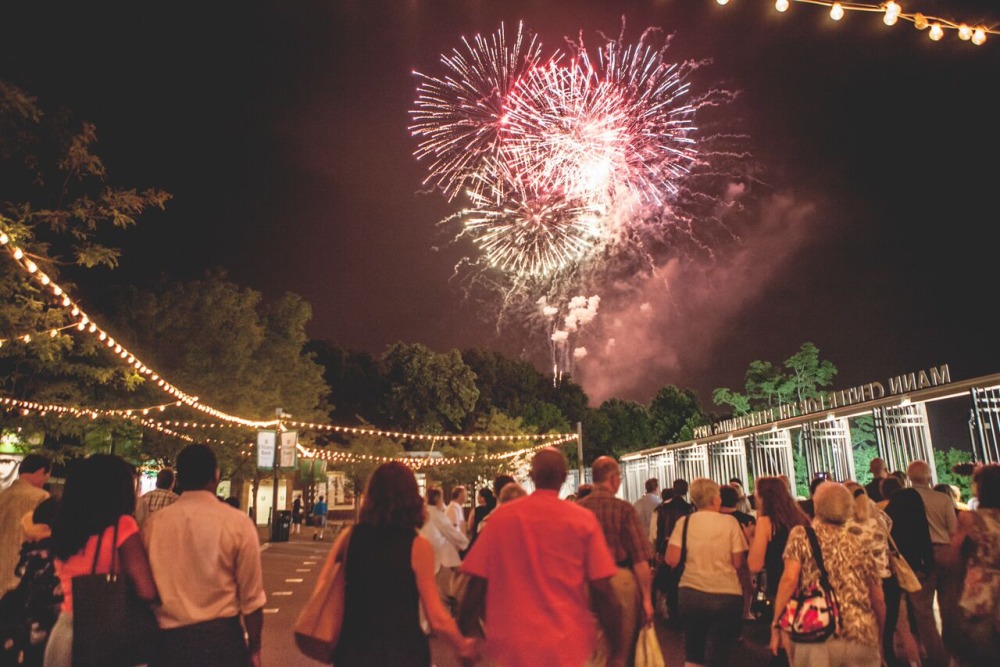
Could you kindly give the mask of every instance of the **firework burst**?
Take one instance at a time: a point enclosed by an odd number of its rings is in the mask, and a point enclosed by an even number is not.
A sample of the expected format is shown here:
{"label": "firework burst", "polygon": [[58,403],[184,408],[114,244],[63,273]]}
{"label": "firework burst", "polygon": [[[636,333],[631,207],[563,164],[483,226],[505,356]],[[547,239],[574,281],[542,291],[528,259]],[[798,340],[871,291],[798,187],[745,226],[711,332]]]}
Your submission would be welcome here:
{"label": "firework burst", "polygon": [[416,158],[430,160],[427,182],[436,184],[450,200],[463,191],[473,204],[459,215],[466,235],[473,239],[489,266],[514,275],[544,277],[606,250],[623,239],[623,211],[666,204],[696,156],[692,137],[694,106],[682,102],[688,91],[683,69],[666,61],[662,50],[648,45],[645,34],[636,46],[609,39],[592,58],[582,43],[569,43],[568,53],[555,53],[543,60],[538,40],[525,37],[522,25],[509,45],[503,26],[492,36],[463,40],[464,48],[440,59],[449,74],[438,78],[422,74],[410,132],[419,139]]}

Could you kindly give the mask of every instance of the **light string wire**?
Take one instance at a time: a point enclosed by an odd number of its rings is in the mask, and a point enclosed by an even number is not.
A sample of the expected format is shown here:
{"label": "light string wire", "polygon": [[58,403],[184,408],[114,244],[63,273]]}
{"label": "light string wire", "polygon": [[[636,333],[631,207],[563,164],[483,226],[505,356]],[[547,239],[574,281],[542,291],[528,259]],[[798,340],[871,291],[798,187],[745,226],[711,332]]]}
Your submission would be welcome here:
{"label": "light string wire", "polygon": [[24,334],[20,334],[6,338],[0,338],[0,347],[7,343],[15,341],[21,342],[26,344],[37,338],[43,337],[47,335],[53,338],[60,332],[69,329],[75,328],[78,324],[74,323],[59,327],[51,328],[41,332],[28,333]]}
{"label": "light string wire", "polygon": [[[0,228],[0,246],[4,247],[15,262],[44,288],[50,290],[60,305],[78,319],[76,323],[62,327],[58,330],[75,329],[91,333],[141,373],[148,376],[164,391],[179,398],[177,402],[144,408],[111,410],[42,404],[10,398],[1,400],[5,404],[18,404],[23,410],[54,413],[95,418],[100,415],[132,418],[134,412],[176,406],[186,405],[228,422],[228,426],[238,426],[285,429],[286,425],[306,430],[325,430],[350,434],[437,441],[495,441],[544,440],[543,445],[493,456],[503,458],[539,448],[575,440],[576,434],[508,435],[432,435],[359,427],[347,427],[279,419],[264,421],[251,420],[231,415],[200,402],[198,398],[185,393],[161,377],[103,329],[75,302],[68,295],[66,291],[41,270],[35,262],[19,247],[12,243],[8,234]],[[155,422],[144,420],[162,432],[176,434],[168,425],[175,427],[215,428],[217,424],[201,424],[193,422]],[[312,450],[316,452],[327,453],[322,450]],[[49,330],[51,336],[57,335]]]}
{"label": "light string wire", "polygon": [[[478,462],[501,461],[527,455],[546,447],[560,446],[577,440],[577,434],[563,434],[559,437],[529,447],[520,449],[515,451],[482,455],[478,454],[435,458],[415,456],[403,454],[389,456],[360,454],[348,452],[324,450],[297,445],[299,453],[306,458],[324,460],[334,464],[344,464],[400,462],[414,469],[425,467],[439,466]],[[527,436],[537,438],[543,436]]]}
{"label": "light string wire", "polygon": [[[827,0],[775,0],[773,4],[777,11],[784,12],[788,10],[792,3],[819,6],[828,9],[831,19],[838,21],[842,19],[846,12],[858,12],[879,13],[883,15],[883,22],[890,27],[902,20],[911,23],[918,30],[928,30],[928,37],[934,41],[940,41],[947,30],[954,31],[962,41],[967,41],[979,47],[986,41],[986,36],[1000,34],[996,24],[988,25],[981,21],[973,22],[961,22],[919,12],[904,12],[901,5],[893,0],[877,4],[854,2],[843,2]],[[720,5],[728,5],[730,0],[715,0]]]}
{"label": "light string wire", "polygon": [[200,402],[198,396],[193,396],[181,390],[162,377],[98,325],[79,305],[71,299],[64,289],[43,272],[33,260],[19,247],[15,245],[10,237],[4,230],[0,228],[0,244],[18,265],[45,290],[50,291],[60,306],[69,311],[71,316],[77,319],[76,330],[90,332],[140,373],[149,377],[164,392],[176,397],[183,404],[222,420],[256,428],[274,427],[280,423],[278,419],[265,421],[249,419],[230,414],[206,404]]}

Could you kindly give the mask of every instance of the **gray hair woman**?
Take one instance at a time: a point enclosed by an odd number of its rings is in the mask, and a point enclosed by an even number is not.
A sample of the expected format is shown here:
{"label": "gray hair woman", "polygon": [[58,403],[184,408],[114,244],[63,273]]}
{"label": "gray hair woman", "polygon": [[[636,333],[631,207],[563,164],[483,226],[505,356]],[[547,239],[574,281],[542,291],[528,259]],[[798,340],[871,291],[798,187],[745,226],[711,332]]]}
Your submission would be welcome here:
{"label": "gray hair woman", "polygon": [[[831,585],[838,597],[841,622],[834,636],[822,643],[792,643],[791,665],[800,666],[822,664],[831,667],[879,667],[882,661],[880,636],[885,617],[885,607],[879,568],[875,558],[865,541],[849,529],[849,521],[855,516],[855,500],[850,490],[841,483],[825,482],[818,487],[814,496],[815,517],[812,523]],[[818,585],[821,576],[804,527],[796,526],[790,533],[784,555],[785,565],[775,601],[775,626],[796,588]],[[780,640],[779,628],[772,627],[771,650],[776,653]]]}
{"label": "gray hair woman", "polygon": [[669,539],[665,561],[671,568],[681,566],[682,552],[686,540],[683,570],[679,583],[679,609],[683,623],[686,665],[726,666],[730,664],[730,654],[742,630],[743,591],[738,572],[745,565],[748,545],[739,523],[733,516],[721,513],[720,486],[711,479],[699,478],[691,482],[690,494],[697,511],[679,519]]}

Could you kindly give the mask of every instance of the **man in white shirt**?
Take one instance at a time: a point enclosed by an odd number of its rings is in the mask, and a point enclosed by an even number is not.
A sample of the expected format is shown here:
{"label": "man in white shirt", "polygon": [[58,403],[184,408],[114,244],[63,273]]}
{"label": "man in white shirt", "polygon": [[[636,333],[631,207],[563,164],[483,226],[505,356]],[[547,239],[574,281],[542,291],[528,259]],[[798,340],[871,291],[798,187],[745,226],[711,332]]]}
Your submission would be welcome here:
{"label": "man in white shirt", "polygon": [[468,539],[464,531],[455,526],[448,517],[445,508],[441,489],[432,487],[427,490],[427,520],[421,530],[421,534],[430,542],[434,549],[435,559],[435,571],[439,592],[446,605],[453,609],[455,604],[454,591],[454,580],[462,561],[459,552],[468,547]]}
{"label": "man in white shirt", "polygon": [[169,505],[176,501],[180,497],[173,490],[175,482],[175,474],[172,468],[163,468],[157,473],[156,488],[142,496],[136,503],[135,516],[137,524],[141,528],[152,513]]}
{"label": "man in white shirt", "polygon": [[145,524],[142,531],[153,575],[162,603],[155,611],[162,632],[162,649],[149,667],[176,665],[195,667],[260,667],[263,609],[266,599],[263,584],[258,530],[248,516],[216,497],[219,473],[216,457],[208,445],[194,444],[185,447],[177,458],[177,475],[183,492],[176,502],[154,513]]}
{"label": "man in white shirt", "polygon": [[927,658],[921,663],[930,667],[947,667],[950,658],[942,641],[934,614],[935,593],[938,607],[943,610],[954,609],[952,603],[957,601],[945,599],[949,591],[944,584],[950,574],[948,569],[951,537],[957,530],[957,516],[954,503],[950,496],[934,491],[931,486],[932,472],[929,464],[921,460],[914,460],[908,465],[906,473],[913,489],[919,494],[924,505],[936,564],[926,575],[920,576],[921,590],[909,594],[919,638],[927,651]]}
{"label": "man in white shirt", "polygon": [[634,505],[639,517],[640,523],[647,540],[650,538],[650,524],[656,507],[661,503],[661,499],[659,491],[659,480],[656,478],[651,478],[645,481],[646,494],[637,500]]}

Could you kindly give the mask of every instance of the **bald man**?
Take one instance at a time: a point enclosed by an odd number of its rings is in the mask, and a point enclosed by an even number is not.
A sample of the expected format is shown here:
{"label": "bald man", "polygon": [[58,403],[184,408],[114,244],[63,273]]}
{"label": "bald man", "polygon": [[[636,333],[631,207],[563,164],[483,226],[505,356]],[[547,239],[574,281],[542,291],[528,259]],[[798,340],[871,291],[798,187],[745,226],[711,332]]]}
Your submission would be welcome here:
{"label": "bald man", "polygon": [[536,490],[530,495],[497,507],[460,566],[467,585],[458,605],[458,623],[466,636],[479,635],[482,619],[486,618],[483,654],[499,667],[579,667],[586,663],[596,647],[597,628],[590,604],[591,600],[605,635],[613,638],[608,665],[623,667],[628,648],[619,642],[621,619],[610,581],[617,571],[595,514],[557,496],[567,476],[565,458],[558,449],[547,447],[534,454],[530,474]]}
{"label": "bald man", "polygon": [[592,464],[593,491],[577,503],[594,513],[602,527],[605,539],[618,568],[618,572],[612,580],[612,585],[622,609],[622,642],[634,649],[640,627],[653,621],[651,560],[653,556],[652,545],[642,528],[638,513],[632,504],[616,496],[622,481],[621,469],[617,461],[609,456],[601,456]]}
{"label": "bald man", "polygon": [[927,650],[927,658],[921,665],[933,667],[947,667],[949,659],[938,629],[934,613],[935,593],[940,610],[952,610],[956,608],[951,602],[948,587],[950,547],[951,536],[957,531],[957,518],[953,502],[950,497],[932,490],[932,473],[929,463],[915,459],[907,468],[906,473],[912,487],[919,494],[924,505],[935,561],[934,565],[926,575],[920,576],[921,590],[910,594],[919,637]]}

